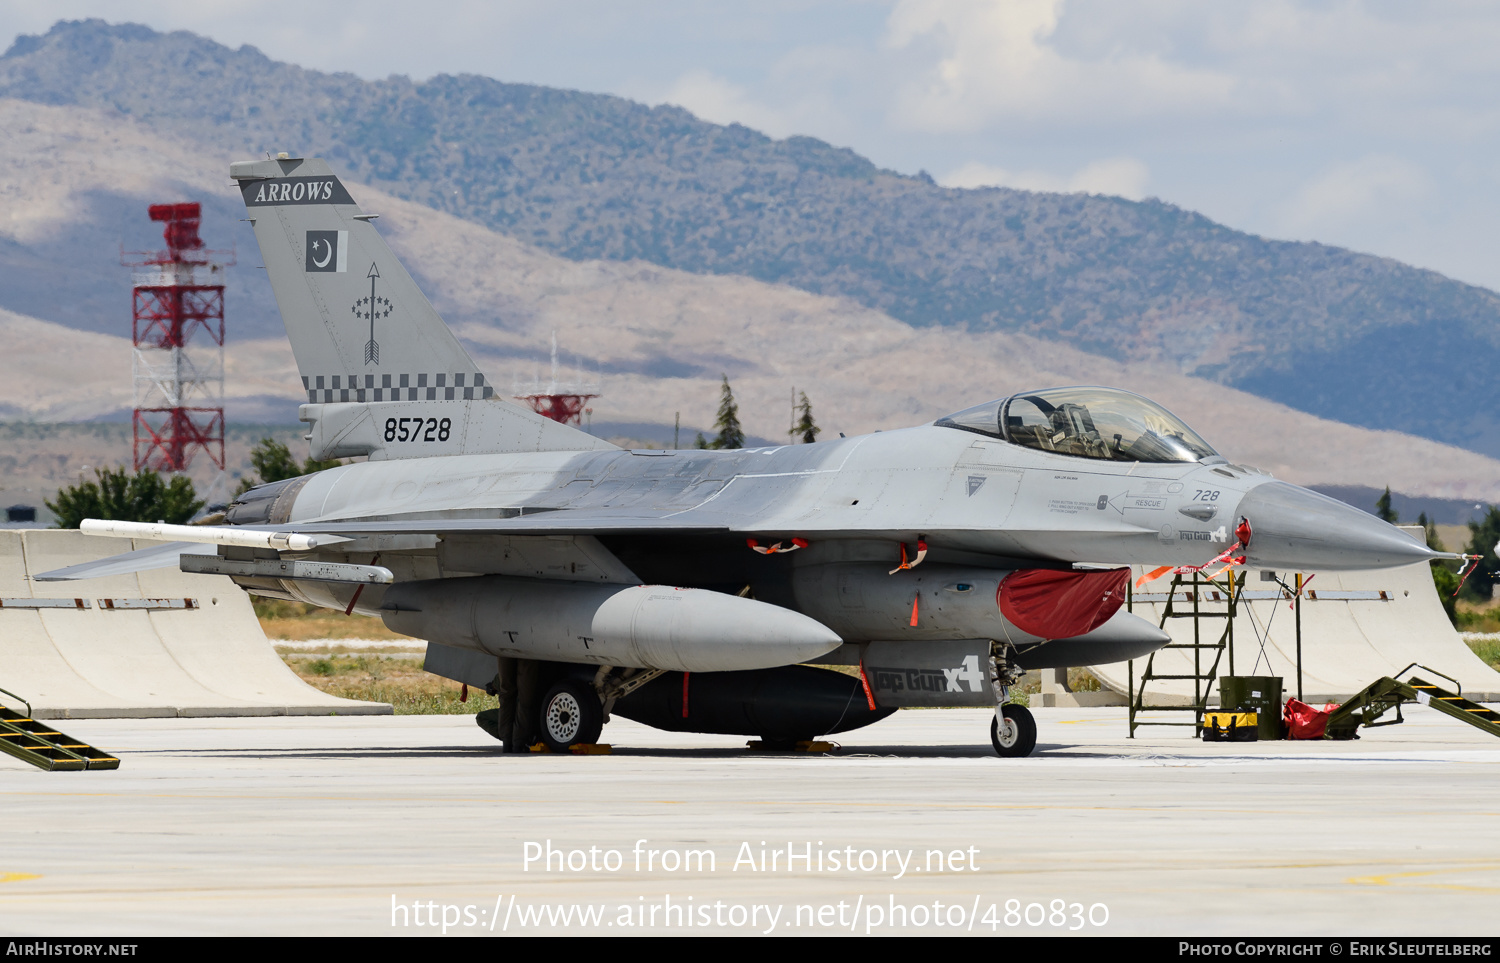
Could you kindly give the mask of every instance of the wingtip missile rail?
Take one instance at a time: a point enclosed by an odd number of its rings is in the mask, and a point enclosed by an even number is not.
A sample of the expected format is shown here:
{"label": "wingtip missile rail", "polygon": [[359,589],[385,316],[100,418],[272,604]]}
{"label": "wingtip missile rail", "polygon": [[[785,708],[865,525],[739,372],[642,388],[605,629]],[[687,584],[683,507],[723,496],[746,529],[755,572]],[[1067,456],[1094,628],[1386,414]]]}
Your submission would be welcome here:
{"label": "wingtip missile rail", "polygon": [[161,523],[147,523],[113,520],[84,519],[79,528],[86,534],[122,538],[133,538],[298,552],[307,552],[350,541],[348,537],[326,534],[310,534],[248,530],[242,527],[180,525]]}

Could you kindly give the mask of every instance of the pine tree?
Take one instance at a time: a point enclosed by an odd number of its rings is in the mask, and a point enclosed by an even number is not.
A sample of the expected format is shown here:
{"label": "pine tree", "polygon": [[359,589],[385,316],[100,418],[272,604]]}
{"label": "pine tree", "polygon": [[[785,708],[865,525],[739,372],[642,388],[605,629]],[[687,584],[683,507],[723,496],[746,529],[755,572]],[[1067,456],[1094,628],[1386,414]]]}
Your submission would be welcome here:
{"label": "pine tree", "polygon": [[1479,522],[1469,521],[1471,537],[1465,553],[1481,556],[1464,585],[1464,596],[1478,600],[1487,600],[1493,596],[1493,586],[1500,574],[1500,560],[1497,556],[1497,545],[1500,541],[1500,506],[1488,506],[1485,517]]}
{"label": "pine tree", "polygon": [[823,430],[815,424],[807,395],[803,391],[800,395],[801,402],[797,409],[800,413],[799,421],[789,434],[795,437],[800,437],[802,443],[815,443],[817,434]]}
{"label": "pine tree", "polygon": [[[1451,623],[1457,625],[1456,601],[1454,594],[1457,588],[1457,577],[1449,561],[1434,561],[1429,564],[1438,596]],[[1435,551],[1443,552],[1447,551],[1437,532],[1435,524],[1422,511],[1418,518],[1418,524],[1423,527],[1427,546]]]}
{"label": "pine tree", "polygon": [[58,528],[78,528],[82,520],[88,518],[181,524],[191,519],[205,503],[196,497],[191,480],[176,474],[166,483],[156,471],[144,470],[132,475],[120,467],[115,469],[96,469],[96,480],[60,489],[54,501],[45,501],[46,506],[56,515]]}
{"label": "pine tree", "polygon": [[1421,512],[1418,518],[1418,524],[1423,527],[1425,539],[1427,546],[1435,551],[1446,552],[1447,550],[1438,534],[1435,523],[1426,516],[1425,512]]}
{"label": "pine tree", "polygon": [[1393,524],[1398,523],[1398,514],[1392,507],[1391,489],[1387,486],[1383,494],[1376,502],[1376,515],[1384,521]]}
{"label": "pine tree", "polygon": [[718,433],[708,447],[718,450],[728,450],[744,448],[745,437],[738,418],[738,407],[735,401],[726,375],[722,375],[723,379],[720,404],[715,425]]}

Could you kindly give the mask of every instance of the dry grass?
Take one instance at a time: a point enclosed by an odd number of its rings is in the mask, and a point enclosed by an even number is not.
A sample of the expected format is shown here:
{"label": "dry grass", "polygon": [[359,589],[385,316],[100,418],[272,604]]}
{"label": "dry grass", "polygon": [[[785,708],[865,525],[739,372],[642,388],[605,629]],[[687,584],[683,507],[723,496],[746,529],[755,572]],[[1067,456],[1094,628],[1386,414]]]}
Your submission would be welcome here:
{"label": "dry grass", "polygon": [[1500,633],[1500,596],[1485,602],[1473,602],[1461,599],[1456,602],[1457,620],[1457,628],[1463,632],[1490,633]]}
{"label": "dry grass", "polygon": [[350,654],[326,657],[290,655],[283,656],[284,661],[305,682],[331,695],[350,699],[390,703],[396,714],[472,714],[497,706],[497,699],[471,687],[466,702],[461,702],[461,684],[426,672],[420,658]]}
{"label": "dry grass", "polygon": [[[1444,550],[1458,552],[1464,551],[1471,537],[1471,532],[1466,525],[1435,525],[1436,532]],[[1404,521],[1401,524],[1414,524],[1414,522]]]}
{"label": "dry grass", "polygon": [[1498,671],[1500,671],[1500,639],[1488,638],[1490,639],[1473,639],[1465,640],[1471,649],[1479,658]]}
{"label": "dry grass", "polygon": [[[317,655],[279,650],[283,661],[305,682],[329,694],[343,698],[389,703],[397,714],[473,714],[498,704],[481,690],[469,689],[466,701],[460,701],[463,689],[459,683],[424,671],[421,655],[398,654],[380,655],[350,651],[348,647],[332,645],[329,652]],[[407,638],[391,632],[377,619],[363,616],[351,616],[301,603],[256,598],[252,601],[263,628],[270,641],[318,639],[401,640]]]}
{"label": "dry grass", "polygon": [[301,603],[254,597],[253,605],[267,638],[272,640],[347,639],[402,640],[408,637],[389,631],[379,619],[360,615],[344,615],[338,612]]}

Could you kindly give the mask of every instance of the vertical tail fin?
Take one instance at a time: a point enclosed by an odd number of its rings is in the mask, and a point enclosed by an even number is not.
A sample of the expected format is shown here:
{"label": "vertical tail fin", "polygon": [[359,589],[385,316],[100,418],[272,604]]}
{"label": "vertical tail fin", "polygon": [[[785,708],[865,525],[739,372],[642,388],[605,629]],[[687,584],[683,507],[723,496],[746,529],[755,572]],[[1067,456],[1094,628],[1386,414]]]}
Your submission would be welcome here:
{"label": "vertical tail fin", "polygon": [[310,403],[484,399],[493,396],[493,389],[423,294],[323,159],[284,158],[233,163],[230,174],[239,184]]}
{"label": "vertical tail fin", "polygon": [[230,174],[239,183],[306,391],[299,417],[310,425],[308,436],[314,458],[366,456],[374,460],[456,454],[607,449],[615,446],[500,399],[397,259],[325,161],[284,158],[232,163]]}

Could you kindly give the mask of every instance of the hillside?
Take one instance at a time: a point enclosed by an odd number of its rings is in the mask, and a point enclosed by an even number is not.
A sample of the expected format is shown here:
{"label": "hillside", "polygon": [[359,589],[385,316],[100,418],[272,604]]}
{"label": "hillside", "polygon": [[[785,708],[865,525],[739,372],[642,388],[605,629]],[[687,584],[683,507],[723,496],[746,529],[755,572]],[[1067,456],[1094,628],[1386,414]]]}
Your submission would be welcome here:
{"label": "hillside", "polygon": [[[194,35],[88,22],[58,24],[45,37],[20,37],[0,60],[0,95],[46,104],[88,106],[240,156],[280,149],[326,156],[357,181],[493,229],[570,260],[641,261],[698,274],[739,275],[847,299],[918,328],[1023,334],[1118,361],[1142,362],[1240,387],[1303,410],[1367,427],[1403,430],[1493,455],[1500,450],[1500,300],[1494,293],[1385,259],[1320,245],[1272,241],[1233,230],[1161,201],[988,189],[960,191],[881,169],[854,153],[805,136],[776,141],[741,126],[708,124],[677,108],[467,76],[368,81],[276,63],[252,48],[230,49]],[[75,323],[25,285],[0,294],[2,306],[49,320]],[[0,250],[0,257],[20,266],[24,252]]]}
{"label": "hillside", "polygon": [[[682,413],[685,444],[713,419],[722,373],[732,379],[748,431],[765,439],[785,438],[792,386],[808,392],[824,431],[854,434],[921,423],[978,402],[1029,387],[1068,383],[1110,383],[1155,397],[1184,416],[1228,456],[1297,482],[1348,485],[1371,484],[1437,497],[1500,500],[1500,461],[1427,440],[1336,424],[1149,362],[1126,364],[1028,335],[913,326],[856,302],[738,276],[706,276],[636,261],[570,260],[484,227],[349,180],[349,188],[425,289],[502,391],[516,376],[528,380],[544,361],[551,332],[558,331],[567,364],[582,349],[586,369],[604,377],[604,396],[593,404],[595,433],[666,443],[676,411]],[[38,238],[90,235],[99,210],[130,210],[138,221],[148,200],[190,195],[217,209],[238,197],[222,175],[229,155],[188,143],[156,144],[147,125],[98,110],[0,99],[0,122],[26,161],[0,169],[0,198],[11,217],[0,229],[24,249]],[[129,404],[129,349],[125,339],[7,313],[0,320],[12,349],[0,358],[0,415],[38,418],[110,416]],[[262,420],[267,409],[293,419],[300,385],[280,326],[252,240],[229,275],[249,305],[231,299],[226,389],[231,421]],[[109,321],[116,333],[127,327],[128,275],[115,263],[97,265],[100,287],[114,302]],[[267,312],[254,326],[264,337],[242,335],[246,310]],[[100,169],[108,167],[110,191],[100,188]]]}

